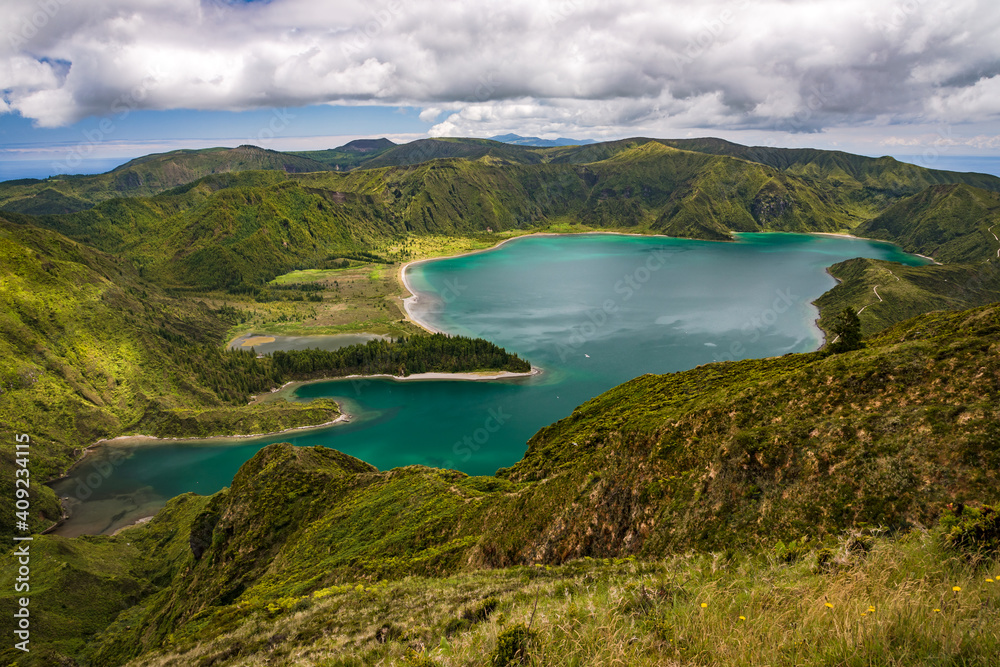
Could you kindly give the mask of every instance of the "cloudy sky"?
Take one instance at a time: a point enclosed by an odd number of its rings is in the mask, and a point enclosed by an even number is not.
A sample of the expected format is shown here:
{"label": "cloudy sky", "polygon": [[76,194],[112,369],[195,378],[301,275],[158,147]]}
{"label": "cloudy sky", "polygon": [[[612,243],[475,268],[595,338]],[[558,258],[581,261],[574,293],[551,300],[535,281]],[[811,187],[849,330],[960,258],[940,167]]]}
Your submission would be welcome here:
{"label": "cloudy sky", "polygon": [[721,136],[741,143],[836,148],[872,155],[1000,155],[1000,5],[992,0],[703,0],[699,2],[664,0],[482,0],[459,2],[436,0],[256,0],[0,0],[0,159],[131,156],[169,148],[254,143],[278,149],[326,148],[360,136],[387,136],[399,141],[428,136],[489,136],[509,132],[535,136],[587,138]]}

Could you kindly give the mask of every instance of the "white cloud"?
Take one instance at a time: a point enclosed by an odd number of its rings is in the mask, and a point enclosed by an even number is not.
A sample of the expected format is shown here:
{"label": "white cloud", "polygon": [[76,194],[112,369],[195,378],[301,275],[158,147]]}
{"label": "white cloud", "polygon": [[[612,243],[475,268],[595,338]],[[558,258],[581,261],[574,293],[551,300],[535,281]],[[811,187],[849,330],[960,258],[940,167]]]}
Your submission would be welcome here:
{"label": "white cloud", "polygon": [[1000,75],[980,79],[973,85],[951,90],[944,91],[934,96],[929,100],[928,107],[937,118],[957,121],[971,121],[992,119],[1000,116]]}
{"label": "white cloud", "polygon": [[335,3],[289,0],[243,4],[212,0],[104,0],[98,4],[57,0],[5,0],[6,35],[0,38],[0,112],[18,112],[42,126],[57,126],[127,108],[245,109],[316,104],[378,104],[422,107],[421,120],[434,124],[429,133],[484,136],[513,129],[526,133],[600,136],[681,133],[689,128],[797,132],[868,123],[997,121],[1000,109],[1000,7],[990,0],[902,0],[877,4],[869,0],[753,1],[625,0],[612,4],[595,0],[485,0],[476,3],[423,0],[342,0]]}

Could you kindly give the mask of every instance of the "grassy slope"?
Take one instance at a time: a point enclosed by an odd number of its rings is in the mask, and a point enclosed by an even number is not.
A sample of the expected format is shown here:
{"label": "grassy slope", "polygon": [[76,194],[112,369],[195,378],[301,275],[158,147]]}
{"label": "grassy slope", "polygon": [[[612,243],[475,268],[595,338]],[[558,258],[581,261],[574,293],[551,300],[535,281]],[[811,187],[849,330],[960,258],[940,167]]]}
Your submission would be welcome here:
{"label": "grassy slope", "polygon": [[863,223],[853,230],[858,235],[895,242],[908,251],[928,255],[945,264],[915,267],[869,259],[855,259],[832,266],[829,272],[842,282],[815,302],[820,310],[819,326],[826,331],[834,316],[846,307],[860,311],[863,333],[870,334],[918,314],[939,309],[959,309],[1000,300],[999,243],[990,230],[1000,232],[1000,194],[964,185],[934,186],[890,206],[876,217]]}
{"label": "grassy slope", "polygon": [[656,562],[624,560],[579,560],[561,566],[478,571],[441,578],[413,577],[391,582],[356,582],[317,590],[310,596],[281,598],[267,607],[245,605],[221,634],[202,635],[192,629],[177,633],[163,649],[130,664],[156,667],[203,665],[364,665],[377,664],[463,666],[488,664],[503,633],[521,622],[539,634],[530,647],[531,664],[545,666],[628,664],[652,667],[667,664],[811,665],[816,664],[875,665],[959,664],[982,667],[990,666],[1000,648],[1000,589],[984,575],[1000,576],[1000,564],[976,571],[936,544],[934,535],[915,535],[902,539],[867,539],[870,551],[860,551],[851,537],[832,545],[836,556],[832,567],[819,568],[815,554],[788,564],[771,555],[722,557],[718,554],[688,555]]}
{"label": "grassy slope", "polygon": [[89,211],[63,216],[45,216],[20,220],[46,226],[108,252],[123,255],[160,283],[215,287],[239,284],[260,284],[290,270],[315,267],[331,256],[351,255],[392,234],[399,225],[362,196],[336,197],[330,192],[311,191],[276,172],[244,172],[236,176],[212,176],[152,198],[119,199],[106,202]]}
{"label": "grassy slope", "polygon": [[127,613],[103,639],[98,650],[101,664],[118,664],[126,656],[178,640],[207,642],[211,636],[236,629],[248,614],[278,613],[311,592],[344,582],[446,574],[473,568],[562,563],[581,557],[605,558],[635,554],[651,559],[690,549],[765,547],[793,538],[832,539],[847,528],[868,524],[900,528],[931,524],[948,501],[997,500],[999,454],[997,336],[1000,331],[1000,305],[967,312],[931,314],[889,329],[860,351],[829,357],[812,354],[704,366],[681,373],[637,378],[581,406],[573,415],[537,433],[523,461],[493,478],[473,478],[454,472],[412,467],[382,473],[332,450],[274,445],[263,450],[242,468],[229,491],[218,493],[194,522],[200,558],[187,554],[168,586]]}
{"label": "grassy slope", "polygon": [[808,148],[796,149],[756,146],[751,147],[713,138],[657,140],[676,148],[719,155],[726,155],[756,162],[811,179],[836,178],[839,186],[866,188],[872,197],[881,194],[891,195],[925,189],[934,185],[953,183],[964,183],[978,188],[1000,191],[1000,178],[985,174],[954,172],[924,168],[887,157],[872,158],[843,152]]}
{"label": "grassy slope", "polygon": [[248,146],[241,146],[233,149],[215,148],[196,150],[180,150],[138,158],[104,174],[88,176],[59,176],[43,180],[0,183],[0,209],[13,212],[37,214],[55,214],[85,210],[97,203],[118,197],[149,196],[190,182],[208,175],[251,170],[277,170],[289,173],[328,170],[328,165],[306,157]]}
{"label": "grassy slope", "polygon": [[[31,653],[23,655],[5,645],[3,657],[11,661],[17,656],[23,664],[46,666],[64,664],[62,656],[77,655],[88,650],[97,634],[105,628],[108,622],[163,586],[190,555],[188,526],[207,503],[208,499],[188,494],[174,499],[140,532],[130,532],[125,539],[92,536],[70,539],[39,537],[31,544],[32,586],[30,593],[32,616]],[[6,568],[0,575],[0,583],[9,590],[13,589],[14,569]]]}
{"label": "grassy slope", "polygon": [[943,185],[930,188],[891,206],[875,218],[862,224],[856,231],[859,235],[897,242],[906,250],[932,256],[939,261],[947,263],[996,261],[1000,244],[988,229],[1000,223],[1000,194],[964,185]]}
{"label": "grassy slope", "polygon": [[856,258],[833,265],[828,271],[841,282],[814,302],[820,311],[819,326],[827,332],[834,317],[846,307],[859,311],[863,334],[871,335],[891,325],[923,313],[938,310],[954,310],[1000,301],[1000,273],[996,261],[974,264],[933,265],[914,267],[886,261],[864,258]]}
{"label": "grassy slope", "polygon": [[729,157],[761,164],[813,183],[828,182],[845,194],[847,202],[862,203],[868,212],[880,209],[899,198],[938,184],[960,183],[995,191],[1000,190],[1000,179],[991,176],[925,169],[888,158],[870,158],[834,151],[743,146],[717,139],[660,140],[636,138],[580,146],[545,148],[515,146],[482,139],[445,138],[420,140],[397,146],[372,142],[373,150],[359,151],[346,146],[334,150],[281,153],[247,146],[173,152],[142,157],[106,174],[94,176],[60,177],[43,181],[24,180],[0,185],[0,208],[10,211],[41,214],[81,210],[111,197],[149,196],[210,174],[247,170],[274,169],[290,173],[339,169],[373,169],[414,165],[441,158],[476,160],[487,157],[509,164],[584,164],[598,162],[652,143],[707,155]]}
{"label": "grassy slope", "polygon": [[[28,433],[33,439],[32,471],[36,486],[66,468],[83,448],[98,438],[117,435],[133,428],[178,435],[191,425],[193,435],[238,425],[260,432],[326,421],[338,412],[330,404],[309,409],[280,402],[237,417],[215,393],[200,385],[195,373],[177,363],[175,340],[217,344],[227,325],[202,304],[175,300],[140,278],[130,264],[45,230],[0,221],[0,332],[0,389],[0,416],[12,431]],[[51,499],[34,504],[45,516],[35,516],[37,529],[59,515]],[[10,489],[11,450],[5,450],[1,483],[5,493]],[[217,410],[195,419],[188,411],[193,408]],[[3,511],[4,526],[10,526],[10,507]]]}

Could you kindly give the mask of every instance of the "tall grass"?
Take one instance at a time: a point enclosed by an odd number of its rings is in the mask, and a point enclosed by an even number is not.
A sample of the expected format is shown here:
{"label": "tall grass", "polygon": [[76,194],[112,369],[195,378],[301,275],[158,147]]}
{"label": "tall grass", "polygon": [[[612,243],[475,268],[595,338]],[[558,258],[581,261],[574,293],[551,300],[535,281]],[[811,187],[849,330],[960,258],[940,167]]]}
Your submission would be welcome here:
{"label": "tall grass", "polygon": [[[516,568],[473,573],[448,579],[411,578],[398,582],[336,587],[287,604],[287,611],[247,609],[237,628],[208,641],[179,637],[171,651],[143,659],[135,665],[419,665],[466,666],[491,664],[502,632],[521,623],[537,633],[524,664],[541,666],[626,665],[935,665],[996,666],[1000,648],[1000,564],[995,558],[977,567],[941,548],[932,533],[917,532],[901,538],[845,536],[822,557],[817,549],[788,564],[778,553],[729,557],[717,554],[689,555],[658,562],[583,559],[557,567]],[[501,602],[492,613],[470,613],[494,596]]]}

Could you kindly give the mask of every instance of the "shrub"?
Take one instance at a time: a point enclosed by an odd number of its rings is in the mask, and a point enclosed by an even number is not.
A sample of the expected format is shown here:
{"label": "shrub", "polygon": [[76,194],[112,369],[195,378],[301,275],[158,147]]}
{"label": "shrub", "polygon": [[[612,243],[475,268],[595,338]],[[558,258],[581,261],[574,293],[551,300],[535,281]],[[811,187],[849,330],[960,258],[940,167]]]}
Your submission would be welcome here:
{"label": "shrub", "polygon": [[977,508],[960,504],[955,507],[950,506],[942,516],[940,523],[944,530],[942,537],[945,546],[960,553],[970,560],[977,561],[1000,552],[1000,507],[987,505]]}
{"label": "shrub", "polygon": [[836,554],[834,550],[830,548],[822,548],[817,552],[816,563],[817,571],[828,571],[834,568],[835,563],[834,561]]}
{"label": "shrub", "polygon": [[474,608],[467,609],[462,613],[463,618],[473,623],[478,623],[487,620],[500,605],[500,601],[496,596],[491,596],[486,598],[483,602]]}
{"label": "shrub", "polygon": [[783,541],[778,541],[774,549],[775,556],[782,562],[791,564],[797,561],[809,552],[806,546],[807,538],[803,538],[800,540],[793,540],[786,545]]}
{"label": "shrub", "polygon": [[495,667],[507,667],[511,665],[523,665],[528,663],[530,652],[530,647],[537,639],[537,633],[531,630],[523,624],[519,623],[502,632],[498,637],[497,645],[489,664]]}

